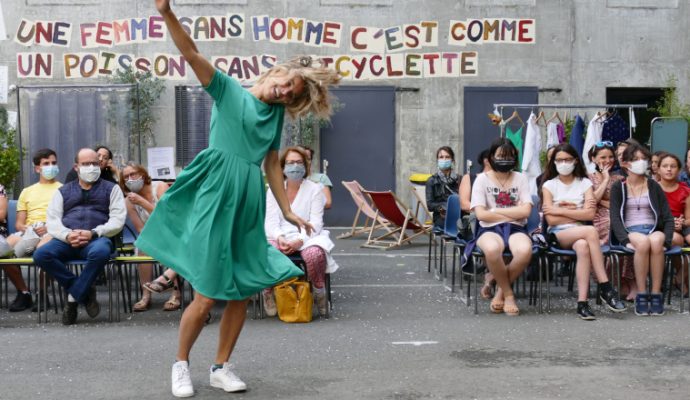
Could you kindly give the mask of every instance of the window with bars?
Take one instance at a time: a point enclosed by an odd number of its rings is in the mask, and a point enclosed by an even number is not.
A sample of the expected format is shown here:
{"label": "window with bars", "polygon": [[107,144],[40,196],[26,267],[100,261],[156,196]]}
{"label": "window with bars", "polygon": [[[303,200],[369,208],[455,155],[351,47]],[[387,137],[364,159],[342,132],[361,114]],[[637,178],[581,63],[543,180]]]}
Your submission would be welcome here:
{"label": "window with bars", "polygon": [[190,163],[199,152],[208,147],[209,137],[210,117],[213,101],[211,97],[205,92],[201,86],[175,86],[175,93],[176,160],[177,166],[185,167]]}

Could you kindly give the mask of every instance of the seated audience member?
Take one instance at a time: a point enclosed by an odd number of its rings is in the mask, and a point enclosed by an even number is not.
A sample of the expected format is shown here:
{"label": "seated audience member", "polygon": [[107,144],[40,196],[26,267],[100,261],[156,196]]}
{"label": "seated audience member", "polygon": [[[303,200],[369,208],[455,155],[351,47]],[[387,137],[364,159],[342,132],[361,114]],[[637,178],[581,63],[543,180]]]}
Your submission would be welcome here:
{"label": "seated audience member", "polygon": [[[119,172],[113,161],[113,153],[106,147],[101,145],[94,148],[98,155],[99,163],[101,170],[101,179],[103,179],[111,182],[117,184],[119,183]],[[78,176],[76,170],[70,170],[67,175],[65,182],[70,182],[77,179]]]}
{"label": "seated audience member", "polygon": [[[479,153],[477,160],[478,164],[482,169],[480,173],[472,173],[463,175],[460,184],[459,193],[462,215],[470,215],[469,223],[474,233],[474,223],[476,219],[475,214],[471,212],[471,195],[472,187],[478,175],[482,173],[486,173],[491,170],[489,149],[486,149]],[[495,283],[495,281],[491,272],[486,272],[484,276],[484,284],[480,291],[481,298],[488,299],[493,295],[493,290]]]}
{"label": "seated audience member", "polygon": [[[283,151],[280,161],[284,173],[287,196],[293,212],[313,226],[312,234],[308,235],[304,230],[300,231],[292,224],[285,219],[272,192],[268,191],[266,199],[266,208],[265,231],[268,239],[271,244],[286,255],[300,253],[306,264],[308,278],[314,288],[314,292],[319,314],[324,317],[327,313],[327,295],[325,285],[325,277],[327,272],[334,272],[338,266],[329,254],[334,246],[329,236],[329,232],[323,229],[324,197],[318,184],[307,179],[310,166],[305,152],[297,147],[289,147]],[[270,288],[263,291],[265,312],[270,316],[276,314],[275,301]]]}
{"label": "seated audience member", "polygon": [[658,182],[660,181],[659,170],[659,162],[660,156],[666,152],[662,151],[658,151],[652,154],[650,167],[649,176],[653,179]]}
{"label": "seated audience member", "polygon": [[[595,144],[589,151],[589,157],[595,167],[595,172],[588,176],[592,183],[594,198],[597,202],[597,206],[595,215],[593,219],[593,224],[598,233],[600,245],[604,246],[609,244],[610,226],[610,191],[613,184],[625,178],[622,174],[613,174],[613,168],[616,162],[613,143],[609,141],[603,141]],[[636,295],[636,286],[634,278],[634,269],[632,257],[626,256],[620,257],[621,263],[621,275],[620,279],[621,287],[621,294],[627,294],[626,300],[633,301]],[[611,263],[607,260],[607,270],[611,268]]]}
{"label": "seated audience member", "polygon": [[[621,166],[627,171],[627,179],[614,183],[611,190],[610,211],[611,227],[614,241],[633,250],[634,267],[638,293],[635,299],[635,314],[640,315],[663,315],[664,309],[661,289],[664,267],[665,249],[669,249],[672,244],[674,228],[674,219],[663,191],[658,183],[646,176],[651,155],[648,149],[639,144],[632,143],[628,145],[623,154]],[[648,290],[647,279],[651,272],[651,291]]]}
{"label": "seated audience member", "polygon": [[[53,238],[34,252],[34,260],[40,267],[58,281],[69,293],[62,317],[63,324],[70,325],[76,322],[79,303],[84,304],[88,315],[92,318],[96,318],[100,311],[95,289],[91,286],[105,266],[114,250],[114,245],[110,238],[118,234],[124,226],[126,215],[126,209],[123,194],[119,186],[100,178],[101,171],[97,153],[90,149],[80,149],[75,160],[75,168],[78,172],[78,180],[67,183],[56,191],[47,210],[47,222],[48,232]],[[87,260],[78,277],[65,266],[67,262],[74,259]]]}
{"label": "seated audience member", "polygon": [[[487,265],[496,280],[497,287],[489,309],[494,313],[505,313],[510,316],[518,316],[519,312],[511,285],[530,262],[532,253],[532,243],[525,228],[532,205],[529,184],[525,175],[513,171],[517,166],[518,151],[509,139],[499,138],[494,141],[490,148],[491,171],[478,175],[472,188],[471,208],[479,222],[479,230],[476,234],[476,246],[482,250]],[[512,260],[506,265],[503,258],[504,249],[512,252]],[[465,259],[470,254],[474,246],[471,242],[465,250]]]}
{"label": "seated audience member", "polygon": [[453,194],[457,194],[459,190],[460,177],[453,171],[454,159],[454,152],[449,146],[442,146],[437,150],[436,155],[438,172],[430,177],[426,183],[426,201],[428,210],[433,213],[433,223],[435,227],[444,229],[447,202],[448,198]]}
{"label": "seated audience member", "polygon": [[686,153],[685,167],[682,170],[679,177],[679,181],[685,183],[689,188],[690,186],[690,149],[688,149]]}
{"label": "seated audience member", "polygon": [[544,172],[535,178],[536,182],[536,186],[538,190],[539,193],[541,193],[542,186],[545,181],[544,177],[545,177],[547,167],[552,157],[554,152],[555,146],[552,146],[547,149],[545,163],[543,167],[544,167]]}
{"label": "seated audience member", "polygon": [[0,184],[0,258],[8,256],[12,253],[11,247],[7,244],[6,239],[9,233],[8,228],[8,224],[7,219],[8,215],[9,207],[7,196],[4,186]]}
{"label": "seated audience member", "polygon": [[[167,190],[168,186],[165,182],[153,181],[145,168],[141,165],[129,162],[122,170],[120,176],[120,187],[125,195],[125,202],[129,218],[138,234],[140,233],[158,201]],[[151,293],[156,291],[151,289],[151,284],[153,264],[139,264],[139,275],[143,290],[143,296],[133,307],[133,311],[147,311],[151,301]],[[172,311],[180,308],[180,295],[179,290],[175,289],[171,297],[164,305],[164,311]],[[140,251],[138,255],[145,255]],[[146,283],[149,283],[148,289]]]}
{"label": "seated audience member", "polygon": [[[658,170],[660,178],[658,182],[663,190],[674,218],[674,231],[672,245],[677,246],[685,246],[686,241],[690,239],[690,225],[687,218],[690,217],[690,201],[687,200],[690,196],[690,188],[684,183],[678,181],[679,174],[681,167],[680,159],[676,156],[669,153],[661,152],[658,157],[659,166]],[[672,260],[677,272],[674,278],[676,285],[680,286],[681,276],[680,271],[681,265],[677,257]],[[683,293],[687,295],[687,281],[684,277],[682,284]],[[687,269],[683,275],[687,278]]]}
{"label": "seated audience member", "polygon": [[[47,233],[46,222],[46,211],[54,193],[63,185],[55,180],[59,172],[56,153],[50,149],[40,149],[33,156],[34,171],[39,174],[39,182],[23,189],[17,202],[15,233],[7,238],[8,243],[13,250],[16,257],[30,257],[36,248],[42,246],[50,240],[51,236]],[[32,306],[32,298],[22,277],[19,266],[5,267],[9,277],[17,289],[17,297],[8,310],[12,312],[22,311]],[[44,296],[39,295],[38,299],[43,299]]]}
{"label": "seated audience member", "polygon": [[[318,169],[317,172],[310,172],[308,179],[323,186],[323,191],[325,198],[325,209],[330,209],[332,204],[332,195],[331,193],[333,186],[332,182],[326,174],[318,172]],[[313,166],[312,160],[314,153],[313,149],[307,146],[298,146],[304,149],[307,155],[308,162]]]}
{"label": "seated audience member", "polygon": [[553,235],[561,248],[574,250],[576,254],[576,271],[578,291],[577,314],[582,320],[594,320],[595,316],[588,305],[588,299],[590,275],[593,270],[599,285],[600,298],[612,312],[625,312],[625,306],[618,300],[618,294],[609,282],[605,269],[604,257],[600,246],[598,234],[595,227],[583,223],[592,221],[596,210],[596,202],[594,198],[591,181],[586,178],[586,171],[576,149],[567,142],[555,147],[554,154],[547,165],[542,192],[544,216],[549,226],[547,233]]}

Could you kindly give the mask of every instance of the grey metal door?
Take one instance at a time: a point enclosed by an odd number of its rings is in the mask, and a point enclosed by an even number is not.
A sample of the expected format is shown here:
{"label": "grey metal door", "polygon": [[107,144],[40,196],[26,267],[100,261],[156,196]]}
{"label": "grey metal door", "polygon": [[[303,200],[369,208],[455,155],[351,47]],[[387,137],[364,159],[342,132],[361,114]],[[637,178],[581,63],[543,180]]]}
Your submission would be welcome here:
{"label": "grey metal door", "polygon": [[333,94],[341,104],[340,108],[331,119],[331,126],[321,130],[320,143],[321,162],[327,160],[328,166],[327,173],[333,184],[332,196],[333,206],[324,214],[325,224],[329,226],[350,226],[356,212],[356,208],[347,190],[342,186],[341,181],[357,180],[365,188],[371,190],[395,190],[395,88],[383,86],[351,87],[345,86],[333,89]]}
{"label": "grey metal door", "polygon": [[[476,166],[476,158],[481,151],[489,147],[493,140],[500,136],[499,127],[492,124],[487,114],[491,113],[494,109],[493,105],[497,103],[509,103],[532,104],[538,103],[538,87],[464,87],[464,139],[463,143],[464,157],[462,161],[463,171],[466,165],[465,161],[469,159],[473,162],[472,172],[481,172],[481,166]],[[531,109],[517,109],[522,120],[526,122]],[[506,107],[503,111],[503,117],[507,119],[514,110]]]}

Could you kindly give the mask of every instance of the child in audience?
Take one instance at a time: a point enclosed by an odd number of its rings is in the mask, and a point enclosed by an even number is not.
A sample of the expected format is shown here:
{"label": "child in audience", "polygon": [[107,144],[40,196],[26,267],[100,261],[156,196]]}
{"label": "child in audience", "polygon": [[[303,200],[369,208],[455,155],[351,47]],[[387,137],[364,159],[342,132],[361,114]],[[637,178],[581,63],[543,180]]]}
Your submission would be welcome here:
{"label": "child in audience", "polygon": [[611,285],[606,274],[603,254],[600,246],[598,234],[595,227],[583,223],[592,221],[596,211],[596,201],[593,194],[592,183],[586,176],[586,172],[576,149],[567,142],[556,146],[545,173],[545,182],[542,189],[543,204],[542,209],[548,225],[548,235],[554,235],[561,248],[574,250],[576,254],[576,271],[578,290],[577,315],[584,320],[594,320],[595,316],[588,304],[588,298],[590,274],[593,269],[599,285],[600,298],[612,312],[625,312],[625,306],[618,300],[618,294]]}
{"label": "child in audience", "polygon": [[[638,143],[630,143],[623,153],[621,165],[627,172],[627,179],[614,183],[611,190],[610,214],[612,233],[612,242],[628,247],[634,251],[634,260],[635,276],[638,292],[635,298],[635,315],[663,315],[664,309],[661,288],[664,265],[664,250],[671,248],[674,229],[674,219],[663,191],[658,183],[646,176],[651,155],[648,149]],[[651,292],[647,285],[647,277],[651,274]]]}

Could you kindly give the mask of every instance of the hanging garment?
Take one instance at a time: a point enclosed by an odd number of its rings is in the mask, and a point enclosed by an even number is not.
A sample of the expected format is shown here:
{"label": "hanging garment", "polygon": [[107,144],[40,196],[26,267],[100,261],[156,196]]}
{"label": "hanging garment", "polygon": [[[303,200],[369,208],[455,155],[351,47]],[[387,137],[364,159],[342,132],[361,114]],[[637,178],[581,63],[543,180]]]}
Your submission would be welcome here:
{"label": "hanging garment", "polygon": [[506,125],[505,130],[506,134],[506,138],[514,144],[518,151],[518,159],[517,165],[520,166],[522,165],[523,145],[523,140],[522,136],[523,126],[519,127],[517,131],[513,132],[510,126]]}
{"label": "hanging garment", "polygon": [[635,131],[636,127],[636,121],[635,114],[632,108],[630,108],[629,111],[629,117],[630,123],[631,133]]}
{"label": "hanging garment", "polygon": [[602,140],[611,141],[615,146],[618,142],[626,140],[630,137],[630,133],[628,125],[625,121],[619,114],[616,114],[611,117],[607,119],[603,124],[602,133]]}
{"label": "hanging garment", "polygon": [[527,122],[527,128],[525,137],[523,157],[521,167],[529,182],[530,188],[530,193],[533,195],[538,195],[538,190],[536,182],[536,178],[541,174],[541,170],[540,155],[542,147],[540,129],[536,122],[536,117],[532,112]]}
{"label": "hanging garment", "polygon": [[583,119],[578,115],[577,115],[572,129],[569,143],[577,150],[578,154],[582,154],[583,149],[584,145],[584,128],[585,128]]}
{"label": "hanging garment", "polygon": [[603,123],[600,119],[600,116],[595,114],[595,115],[590,121],[587,130],[585,141],[583,148],[582,154],[582,158],[589,174],[596,172],[594,163],[589,159],[589,151],[594,145],[602,140],[602,135]]}
{"label": "hanging garment", "polygon": [[565,128],[563,124],[564,123],[558,123],[557,128],[557,134],[559,142],[560,143],[564,143],[566,138],[565,132]]}
{"label": "hanging garment", "polygon": [[549,148],[557,145],[560,143],[558,135],[558,130],[557,126],[558,124],[554,122],[549,122],[547,125],[547,148]]}

